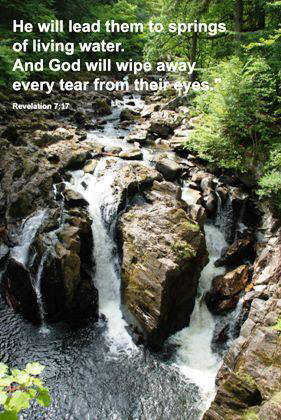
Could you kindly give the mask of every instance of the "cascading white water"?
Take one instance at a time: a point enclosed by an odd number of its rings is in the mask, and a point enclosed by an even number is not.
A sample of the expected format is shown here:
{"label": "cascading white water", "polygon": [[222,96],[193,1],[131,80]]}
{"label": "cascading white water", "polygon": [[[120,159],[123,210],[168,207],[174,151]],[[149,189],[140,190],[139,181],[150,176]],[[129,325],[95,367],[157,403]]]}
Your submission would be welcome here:
{"label": "cascading white water", "polygon": [[199,283],[198,293],[194,310],[192,314],[189,327],[175,334],[169,341],[179,346],[176,355],[176,364],[187,378],[198,385],[202,393],[203,399],[206,406],[201,409],[205,410],[213,398],[215,390],[215,377],[218,371],[220,365],[220,361],[212,351],[211,344],[215,327],[215,321],[212,315],[209,311],[204,300],[204,294],[210,289],[213,278],[225,272],[224,268],[217,268],[214,264],[221,254],[221,250],[227,245],[223,234],[218,228],[213,225],[206,224],[205,229],[207,247],[209,254],[209,262],[202,272]]}
{"label": "cascading white water", "polygon": [[31,217],[27,219],[23,222],[22,228],[22,232],[20,238],[19,244],[12,249],[11,254],[12,258],[26,266],[28,260],[30,247],[35,236],[46,214],[46,210],[41,210]]}
{"label": "cascading white water", "polygon": [[[30,247],[34,239],[36,234],[44,219],[47,213],[47,210],[41,210],[34,215],[23,222],[19,245],[13,248],[11,252],[11,256],[17,261],[21,263],[26,266],[29,262],[30,252]],[[43,299],[41,293],[41,278],[47,254],[45,254],[42,258],[36,275],[32,282],[32,286],[35,292],[37,298],[38,308],[40,320],[40,332],[45,333],[49,332],[45,322],[44,309]]]}
{"label": "cascading white water", "polygon": [[48,255],[47,251],[41,259],[36,276],[33,283],[33,287],[36,294],[37,300],[40,319],[40,332],[44,334],[48,334],[50,331],[47,326],[45,320],[45,311],[43,299],[41,291],[41,279],[44,268],[44,265]]}
{"label": "cascading white water", "polygon": [[217,212],[215,223],[215,225],[222,233],[223,231],[224,237],[228,240],[233,240],[232,236],[233,220],[233,206],[232,197],[230,194],[224,204],[219,194],[217,194],[218,201]]}
{"label": "cascading white water", "polygon": [[[89,206],[88,211],[93,220],[92,226],[94,242],[94,253],[93,258],[95,265],[94,283],[98,290],[99,294],[99,311],[106,316],[107,322],[107,337],[109,338],[110,348],[113,353],[132,349],[136,349],[131,337],[127,330],[127,325],[122,315],[121,306],[120,280],[119,263],[118,258],[113,239],[113,233],[115,220],[117,213],[117,206],[116,199],[113,194],[112,185],[116,175],[114,171],[108,168],[106,170],[106,176],[102,176],[106,165],[106,160],[102,159],[98,164],[94,175],[85,174],[81,171],[74,172],[71,188],[81,193],[88,202]],[[88,184],[86,190],[83,188],[82,183]]]}

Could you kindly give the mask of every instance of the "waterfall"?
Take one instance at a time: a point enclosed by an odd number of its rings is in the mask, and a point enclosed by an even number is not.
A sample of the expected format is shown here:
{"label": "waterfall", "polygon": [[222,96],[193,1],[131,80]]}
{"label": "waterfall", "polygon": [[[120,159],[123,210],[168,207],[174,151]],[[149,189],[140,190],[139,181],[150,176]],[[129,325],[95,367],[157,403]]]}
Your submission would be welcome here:
{"label": "waterfall", "polygon": [[228,341],[228,345],[229,345],[236,339],[238,335],[237,330],[239,331],[240,330],[239,325],[239,323],[241,327],[241,316],[243,312],[243,297],[240,297],[240,298],[235,310],[229,315],[229,328],[228,337],[229,335]]}
{"label": "waterfall", "polygon": [[[215,378],[221,362],[218,358],[212,351],[211,346],[215,325],[215,320],[205,304],[204,297],[205,293],[210,289],[213,278],[225,272],[224,268],[217,268],[214,264],[216,260],[220,257],[221,251],[227,244],[223,234],[216,226],[209,224],[205,224],[205,230],[207,247],[209,255],[209,262],[202,272],[199,282],[199,287],[194,310],[192,314],[189,326],[171,337],[169,341],[178,346],[176,357],[176,364],[187,378],[199,386],[204,402],[207,406],[211,401],[215,392]],[[206,407],[203,408],[204,412]]]}
{"label": "waterfall", "polygon": [[48,256],[48,252],[46,252],[41,259],[36,276],[34,280],[32,285],[34,290],[36,294],[38,306],[40,321],[40,332],[44,334],[46,334],[50,332],[50,331],[47,326],[45,320],[45,311],[43,299],[41,292],[41,280],[45,262]]}
{"label": "waterfall", "polygon": [[[47,210],[40,210],[34,215],[25,220],[22,225],[22,231],[20,237],[19,244],[12,249],[11,254],[12,258],[21,263],[27,267],[33,263],[30,260],[30,248],[38,230],[42,223],[47,213]],[[49,332],[45,322],[45,314],[43,300],[41,293],[41,278],[47,256],[47,252],[42,258],[36,275],[32,280],[32,286],[36,295],[37,301],[41,327],[39,331],[45,333]]]}
{"label": "waterfall", "polygon": [[218,203],[215,224],[215,226],[224,234],[225,238],[228,242],[232,242],[233,230],[233,204],[231,194],[229,194],[224,204],[219,194],[217,194],[218,199]]}
{"label": "waterfall", "polygon": [[247,227],[244,223],[244,218],[246,210],[246,201],[245,199],[242,203],[242,205],[239,214],[237,224],[236,238],[234,239],[239,239],[239,234],[242,238],[244,233],[246,230],[247,232]]}
{"label": "waterfall", "polygon": [[[92,227],[94,243],[94,251],[93,259],[95,262],[95,272],[93,278],[94,283],[98,290],[99,294],[99,309],[101,314],[105,315],[107,322],[107,336],[109,340],[110,350],[114,353],[131,349],[136,348],[127,329],[127,325],[123,317],[121,309],[121,295],[120,288],[121,284],[120,275],[120,264],[116,247],[113,237],[117,213],[117,205],[116,198],[113,194],[112,185],[116,175],[113,169],[106,168],[106,176],[102,176],[106,165],[106,160],[102,159],[98,164],[94,175],[85,174],[81,171],[74,172],[72,182],[69,187],[81,193],[88,202],[89,206],[88,210],[93,222]],[[82,186],[83,180],[87,185],[86,191]]]}
{"label": "waterfall", "polygon": [[31,217],[25,220],[22,225],[22,232],[20,237],[19,244],[12,249],[11,254],[12,258],[26,266],[28,263],[29,253],[30,247],[41,224],[46,214],[46,210],[41,210]]}

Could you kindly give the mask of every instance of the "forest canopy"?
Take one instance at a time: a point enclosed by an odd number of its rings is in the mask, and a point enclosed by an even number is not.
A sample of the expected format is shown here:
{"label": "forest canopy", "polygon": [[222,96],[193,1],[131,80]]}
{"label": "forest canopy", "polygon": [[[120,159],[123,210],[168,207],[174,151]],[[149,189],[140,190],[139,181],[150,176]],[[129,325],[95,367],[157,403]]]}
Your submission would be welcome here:
{"label": "forest canopy", "polygon": [[[208,80],[218,77],[223,81],[214,91],[203,91],[190,94],[190,107],[194,115],[200,116],[200,120],[186,146],[192,152],[226,170],[236,170],[252,174],[259,179],[259,194],[264,195],[274,195],[281,204],[281,150],[280,141],[281,97],[280,93],[281,77],[280,63],[281,57],[281,0],[155,0],[16,0],[12,1],[0,0],[1,11],[0,22],[0,61],[1,75],[0,86],[5,89],[9,88],[14,80],[28,80],[29,73],[18,70],[12,71],[16,56],[11,47],[13,43],[27,38],[31,40],[38,39],[46,43],[71,43],[75,42],[102,43],[119,43],[123,47],[110,53],[113,61],[129,60],[149,62],[154,64],[160,61],[180,63],[185,62],[196,63],[195,71],[166,71],[166,76],[178,81]],[[28,50],[23,59],[33,62],[41,59],[66,58],[70,61],[107,58],[108,50],[73,50],[68,58],[67,49],[32,52]],[[38,33],[35,24],[52,22],[56,20],[71,21],[71,31]],[[29,33],[13,32],[12,23],[13,19],[34,23],[33,31]],[[56,80],[63,74],[46,71],[31,74],[34,80]],[[151,33],[147,30],[149,21],[161,24],[169,30]],[[73,74],[73,78],[80,78],[81,74]],[[101,31],[95,31],[100,23]],[[23,58],[19,52],[16,57]]]}

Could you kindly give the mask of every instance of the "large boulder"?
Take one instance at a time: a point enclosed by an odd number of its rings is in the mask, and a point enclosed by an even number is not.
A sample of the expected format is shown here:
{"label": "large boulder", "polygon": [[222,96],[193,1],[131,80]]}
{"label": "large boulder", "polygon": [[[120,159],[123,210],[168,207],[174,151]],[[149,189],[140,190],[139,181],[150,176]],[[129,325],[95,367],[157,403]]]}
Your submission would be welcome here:
{"label": "large boulder", "polygon": [[52,321],[63,319],[84,318],[92,317],[97,318],[98,302],[98,293],[93,283],[91,276],[93,261],[92,257],[93,253],[93,239],[91,225],[91,221],[82,209],[71,210],[62,229],[57,234],[57,240],[54,247],[48,249],[48,246],[52,233],[39,232],[35,245],[40,258],[40,262],[36,260],[34,269],[43,260],[43,264],[41,278],[41,291],[46,313],[47,320]]}
{"label": "large boulder", "polygon": [[156,165],[156,169],[163,175],[166,180],[171,181],[175,180],[175,179],[181,175],[182,169],[180,165],[174,161],[170,159],[166,158],[167,159],[162,159],[158,161]]}
{"label": "large boulder", "polygon": [[22,262],[18,261],[14,258],[10,258],[5,272],[2,279],[1,288],[2,295],[7,304],[17,312],[25,316],[28,320],[37,322],[39,320],[38,307],[36,295],[34,288],[32,286],[32,277],[29,270]]}
{"label": "large boulder", "polygon": [[89,152],[81,151],[77,151],[75,152],[70,154],[67,159],[64,165],[64,170],[77,170],[83,168],[83,167],[85,163],[91,156]]}
{"label": "large boulder", "polygon": [[89,204],[80,193],[69,189],[68,189],[64,191],[65,202],[66,206],[70,208],[73,207],[87,207]]}
{"label": "large boulder", "polygon": [[48,216],[41,224],[31,244],[24,262],[17,260],[12,254],[3,277],[3,281],[1,287],[2,293],[7,303],[29,320],[37,322],[42,321],[41,306],[37,296],[40,294],[44,310],[44,318],[48,321],[68,320],[73,319],[97,318],[98,302],[97,291],[93,284],[91,276],[92,268],[93,239],[91,225],[91,221],[82,209],[77,210],[71,209],[67,215],[62,229],[57,230],[60,225],[61,211],[50,211]]}
{"label": "large boulder", "polygon": [[247,239],[242,239],[236,241],[230,246],[226,249],[221,258],[216,261],[215,264],[216,267],[229,266],[238,266],[241,262],[254,259],[255,253],[254,248],[252,240]]}
{"label": "large boulder", "polygon": [[235,308],[239,300],[239,293],[244,290],[248,282],[249,278],[249,269],[247,265],[241,265],[241,266],[232,271],[227,273],[223,275],[218,276],[213,279],[212,286],[211,290],[206,294],[206,303],[211,312],[215,314],[219,314],[224,312]]}
{"label": "large boulder", "polygon": [[124,151],[119,153],[119,157],[125,160],[141,160],[143,159],[143,155],[142,151],[138,148],[134,149],[133,149],[126,151]]}
{"label": "large boulder", "polygon": [[172,99],[166,103],[161,106],[161,110],[170,110],[174,111],[178,109],[180,107],[188,103],[188,96],[184,95],[186,96],[179,96],[175,98]]}
{"label": "large boulder", "polygon": [[112,112],[110,101],[111,103],[111,101],[101,97],[102,98],[95,98],[95,99],[92,104],[92,107],[94,111],[95,115],[100,116],[110,115]]}
{"label": "large boulder", "polygon": [[138,113],[137,112],[133,110],[128,108],[125,108],[121,111],[120,116],[120,120],[123,121],[134,121],[136,116]]}
{"label": "large boulder", "polygon": [[238,293],[244,289],[248,281],[248,277],[249,271],[247,265],[242,265],[236,269],[224,275],[216,277],[213,281],[213,287],[214,291],[222,296],[227,297],[233,296]]}
{"label": "large boulder", "polygon": [[148,127],[148,131],[153,134],[155,134],[161,137],[166,138],[173,133],[175,129],[181,125],[183,118],[177,112],[171,111],[166,110],[164,111],[154,112],[151,116],[150,123]]}
{"label": "large boulder", "polygon": [[147,130],[141,129],[140,130],[136,130],[131,132],[126,139],[127,142],[130,143],[134,143],[136,142],[142,144],[142,145],[146,143],[148,138],[148,134]]}
{"label": "large boulder", "polygon": [[154,103],[156,104],[145,105],[141,113],[141,117],[146,119],[151,117],[151,115],[155,112],[159,111],[160,107],[160,104]]}
{"label": "large boulder", "polygon": [[149,188],[153,185],[154,181],[161,181],[163,178],[161,174],[156,170],[145,166],[138,163],[131,163],[120,170],[114,184],[113,185],[119,212],[125,208],[129,199],[135,195],[133,194],[139,193]]}
{"label": "large boulder", "polygon": [[150,347],[156,350],[160,348],[167,337],[173,333],[188,325],[191,314],[193,310],[198,283],[201,271],[207,261],[205,239],[198,225],[187,216],[185,203],[180,200],[180,188],[176,187],[171,183],[155,181],[151,191],[146,194],[147,204],[134,206],[120,217],[118,228],[122,246],[123,261],[122,266],[123,297],[126,304]]}

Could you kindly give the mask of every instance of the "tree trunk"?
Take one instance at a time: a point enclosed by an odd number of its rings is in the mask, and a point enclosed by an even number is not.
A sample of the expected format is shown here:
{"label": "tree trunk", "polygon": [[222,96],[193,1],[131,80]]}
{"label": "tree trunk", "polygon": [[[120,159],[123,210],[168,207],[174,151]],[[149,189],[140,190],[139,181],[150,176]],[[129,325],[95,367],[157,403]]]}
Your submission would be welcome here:
{"label": "tree trunk", "polygon": [[[193,63],[196,61],[197,52],[198,40],[198,34],[197,32],[193,32],[192,38],[192,42],[190,56],[190,62]],[[194,72],[193,72],[190,77],[190,79],[192,82],[195,81],[196,77],[196,73]]]}
{"label": "tree trunk", "polygon": [[243,29],[243,0],[236,0],[234,15],[234,20],[236,36],[237,41],[240,42],[241,37],[241,33]]}
{"label": "tree trunk", "polygon": [[265,29],[266,18],[265,7],[265,3],[261,4],[261,2],[256,1],[256,6],[257,24],[257,30],[261,30]]}

